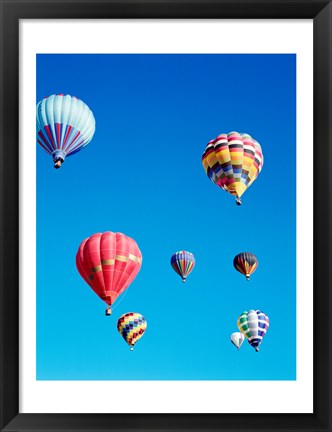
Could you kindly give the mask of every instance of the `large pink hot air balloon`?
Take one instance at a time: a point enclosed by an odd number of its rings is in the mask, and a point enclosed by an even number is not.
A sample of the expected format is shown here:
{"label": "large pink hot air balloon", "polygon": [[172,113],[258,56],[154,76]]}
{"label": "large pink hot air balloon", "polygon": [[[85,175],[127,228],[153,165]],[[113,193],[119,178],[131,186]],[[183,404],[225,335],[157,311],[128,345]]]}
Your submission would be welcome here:
{"label": "large pink hot air balloon", "polygon": [[135,278],[141,268],[142,257],[141,253],[135,241],[131,238],[121,233],[106,232],[104,233],[97,233],[86,239],[81,243],[76,256],[76,262],[77,268],[80,274],[85,281],[93,290],[108,306],[106,310],[106,315],[111,315],[111,306],[120,294],[124,292]]}

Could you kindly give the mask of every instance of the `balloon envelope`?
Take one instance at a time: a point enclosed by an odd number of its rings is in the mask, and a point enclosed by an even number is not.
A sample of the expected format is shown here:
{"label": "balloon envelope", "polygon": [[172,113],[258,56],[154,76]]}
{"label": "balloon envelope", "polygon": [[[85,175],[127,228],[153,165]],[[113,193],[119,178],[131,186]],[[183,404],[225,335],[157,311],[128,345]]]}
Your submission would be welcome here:
{"label": "balloon envelope", "polygon": [[178,273],[182,278],[183,282],[185,282],[187,277],[191,272],[193,269],[195,265],[195,260],[194,255],[190,252],[182,250],[177,252],[172,255],[171,260],[171,264],[176,273]]}
{"label": "balloon envelope", "polygon": [[111,306],[119,295],[124,292],[135,278],[140,269],[142,260],[142,255],[135,241],[131,238],[121,233],[106,232],[104,233],[97,233],[86,239],[81,243],[76,256],[76,262],[77,268],[80,274],[85,281],[93,290],[107,305]]}
{"label": "balloon envelope", "polygon": [[139,313],[130,312],[124,314],[118,319],[117,326],[118,331],[123,338],[125,340],[132,350],[135,344],[143,335],[147,327],[147,323],[144,317]]}
{"label": "balloon envelope", "polygon": [[258,352],[259,350],[259,346],[269,327],[269,319],[266,314],[259,310],[250,310],[242,313],[238,319],[237,324],[240,331],[247,339],[250,345]]}
{"label": "balloon envelope", "polygon": [[37,135],[37,142],[46,152],[52,156],[56,168],[60,167],[66,156],[70,156],[76,153],[86,146],[91,140],[95,131],[95,120],[92,112],[86,104],[81,100],[73,96],[61,94],[54,94],[41,100],[37,105],[36,111]]}
{"label": "balloon envelope", "polygon": [[234,268],[242,274],[245,275],[247,280],[251,279],[250,278],[250,275],[254,273],[258,266],[258,262],[257,257],[253,254],[249,252],[242,252],[234,257],[233,262]]}
{"label": "balloon envelope", "polygon": [[238,349],[239,350],[244,340],[244,335],[242,333],[238,332],[233,332],[230,338],[231,341]]}
{"label": "balloon envelope", "polygon": [[212,182],[232,195],[236,197],[237,204],[241,204],[240,198],[246,190],[255,180],[259,174],[263,166],[263,156],[260,144],[249,135],[236,132],[231,132],[227,134],[222,134],[208,143],[202,157],[202,161],[205,172]]}

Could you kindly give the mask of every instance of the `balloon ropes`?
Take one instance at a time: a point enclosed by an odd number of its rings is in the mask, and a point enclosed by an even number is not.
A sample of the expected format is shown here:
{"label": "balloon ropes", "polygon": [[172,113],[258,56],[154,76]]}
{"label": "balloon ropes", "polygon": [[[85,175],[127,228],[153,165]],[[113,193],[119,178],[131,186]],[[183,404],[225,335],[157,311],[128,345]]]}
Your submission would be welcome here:
{"label": "balloon ropes", "polygon": [[238,319],[237,324],[240,331],[247,339],[249,343],[255,350],[257,352],[259,351],[259,347],[262,342],[262,340],[266,333],[269,327],[269,319],[266,314],[259,310],[249,310],[249,312],[246,311],[242,313]]}
{"label": "balloon ropes", "polygon": [[233,264],[235,269],[239,272],[245,276],[248,281],[250,280],[250,275],[254,273],[258,266],[258,261],[255,255],[249,252],[244,252],[235,256],[233,260]]}
{"label": "balloon ropes", "polygon": [[52,156],[55,168],[60,168],[66,156],[70,156],[76,153],[86,146],[92,140],[95,130],[95,119],[92,112],[86,104],[81,100],[74,96],[59,94],[54,94],[41,100],[37,105],[36,113],[37,133],[37,142],[46,152]]}
{"label": "balloon ropes", "polygon": [[241,205],[241,196],[256,179],[260,172],[263,166],[263,156],[260,144],[249,135],[236,132],[231,132],[227,134],[222,134],[207,144],[202,159],[203,166],[206,173],[212,182],[232,195],[236,197],[236,201],[237,205]]}
{"label": "balloon ropes", "polygon": [[143,335],[147,327],[147,323],[144,317],[139,313],[130,312],[124,314],[118,319],[117,326],[118,331],[123,338],[129,346],[131,351],[134,349],[135,344]]}
{"label": "balloon ropes", "polygon": [[140,269],[142,261],[142,255],[135,240],[121,233],[106,232],[104,233],[97,233],[86,239],[81,243],[76,256],[76,264],[78,271],[83,279],[93,290],[108,306],[106,310],[106,315],[111,315],[111,306],[115,301],[128,287],[136,277]]}
{"label": "balloon ropes", "polygon": [[183,282],[186,282],[186,279],[193,269],[195,265],[195,260],[194,256],[191,252],[185,251],[182,250],[177,252],[172,255],[171,260],[171,265],[176,273],[178,273],[181,277]]}
{"label": "balloon ropes", "polygon": [[235,332],[231,334],[230,339],[233,345],[237,347],[238,351],[239,350],[244,340],[244,335],[242,333],[238,332]]}

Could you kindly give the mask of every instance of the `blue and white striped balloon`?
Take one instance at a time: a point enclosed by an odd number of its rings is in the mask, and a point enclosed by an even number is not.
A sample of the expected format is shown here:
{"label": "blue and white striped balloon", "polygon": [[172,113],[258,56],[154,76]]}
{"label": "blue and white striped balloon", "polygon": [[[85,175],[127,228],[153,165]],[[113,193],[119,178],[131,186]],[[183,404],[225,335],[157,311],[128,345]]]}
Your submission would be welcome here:
{"label": "blue and white striped balloon", "polygon": [[66,157],[75,154],[87,145],[93,137],[95,130],[95,119],[92,112],[86,104],[81,100],[74,96],[59,94],[54,94],[41,100],[37,105],[36,121],[37,125],[37,142],[46,152],[52,156],[56,168],[60,168]]}
{"label": "blue and white striped balloon", "polygon": [[269,319],[266,314],[259,310],[249,310],[249,312],[246,311],[242,313],[238,319],[237,324],[240,331],[247,339],[250,345],[258,352],[259,350],[259,346],[269,327]]}

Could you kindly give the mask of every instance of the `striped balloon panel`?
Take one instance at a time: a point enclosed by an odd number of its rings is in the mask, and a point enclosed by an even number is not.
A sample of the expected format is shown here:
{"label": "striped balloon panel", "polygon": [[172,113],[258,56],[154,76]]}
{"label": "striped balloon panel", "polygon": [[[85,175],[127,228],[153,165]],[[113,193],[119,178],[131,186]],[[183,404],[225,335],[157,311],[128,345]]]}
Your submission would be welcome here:
{"label": "striped balloon panel", "polygon": [[118,296],[125,291],[135,278],[140,269],[142,261],[142,255],[135,241],[131,238],[121,233],[106,232],[95,234],[82,242],[76,256],[76,263],[79,273],[86,282],[95,292],[99,297],[109,305],[112,305]]}
{"label": "striped balloon panel", "polygon": [[95,120],[92,112],[84,102],[77,98],[69,95],[58,94],[52,95],[41,100],[37,105],[36,121],[37,125],[37,142],[46,152],[52,155],[57,150],[61,150],[68,156],[73,154],[85,147],[91,140],[95,131]]}
{"label": "striped balloon panel", "polygon": [[249,310],[249,312],[246,311],[242,313],[238,319],[237,324],[240,331],[248,340],[249,344],[255,348],[258,348],[269,327],[269,320],[268,316],[259,310]]}
{"label": "striped balloon panel", "polygon": [[219,135],[216,139],[210,141],[206,147],[202,159],[204,169],[208,177],[216,184],[231,194],[240,197],[257,177],[263,166],[263,157],[261,147],[249,134],[240,134],[236,132],[231,133]]}
{"label": "striped balloon panel", "polygon": [[184,278],[185,278],[190,274],[193,269],[195,265],[195,260],[194,256],[191,252],[185,251],[179,251],[175,253],[174,253],[171,258],[171,264],[173,268],[178,274]]}
{"label": "striped balloon panel", "polygon": [[124,314],[118,319],[117,326],[118,331],[123,338],[128,344],[130,346],[134,346],[137,341],[142,337],[147,327],[147,323],[144,317],[141,314],[132,312]]}
{"label": "striped balloon panel", "polygon": [[230,339],[233,345],[234,345],[239,349],[241,346],[244,340],[244,336],[243,334],[239,332],[236,332],[231,335]]}
{"label": "striped balloon panel", "polygon": [[233,263],[234,267],[242,274],[246,276],[246,275],[250,275],[257,269],[258,265],[258,261],[255,255],[249,252],[244,252],[235,256]]}

